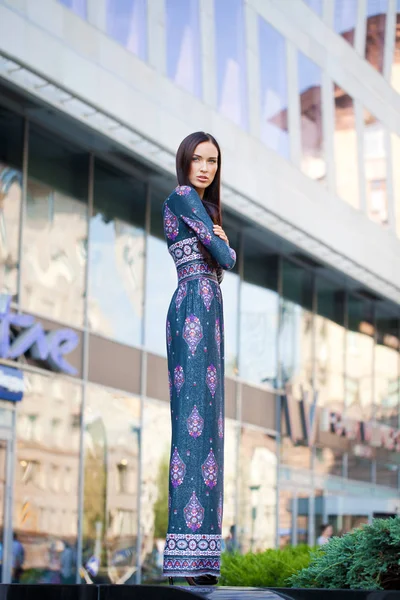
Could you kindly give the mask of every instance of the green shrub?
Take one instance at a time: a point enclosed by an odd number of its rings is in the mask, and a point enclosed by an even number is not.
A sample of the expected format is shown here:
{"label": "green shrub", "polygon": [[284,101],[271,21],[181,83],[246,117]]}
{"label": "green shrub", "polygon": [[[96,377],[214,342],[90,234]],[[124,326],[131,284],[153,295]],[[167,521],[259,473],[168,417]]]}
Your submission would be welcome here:
{"label": "green shrub", "polygon": [[333,538],[312,555],[310,565],[299,573],[290,578],[289,584],[293,587],[304,588],[390,590],[400,589],[400,517],[386,519],[375,519],[371,525],[365,525],[340,538]]}
{"label": "green shrub", "polygon": [[310,560],[310,549],[306,546],[289,547],[280,550],[270,549],[260,553],[250,553],[243,555],[236,553],[230,554],[225,552],[222,557],[220,585],[227,586],[262,587],[284,587],[289,577],[296,572],[308,565]]}

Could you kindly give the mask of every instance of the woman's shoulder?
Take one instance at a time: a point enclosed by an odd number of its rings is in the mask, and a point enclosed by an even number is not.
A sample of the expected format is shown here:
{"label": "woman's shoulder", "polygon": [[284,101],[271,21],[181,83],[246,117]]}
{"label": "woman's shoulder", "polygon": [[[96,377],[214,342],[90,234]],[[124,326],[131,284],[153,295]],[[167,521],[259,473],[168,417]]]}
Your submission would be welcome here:
{"label": "woman's shoulder", "polygon": [[186,185],[179,186],[179,184],[169,195],[166,200],[166,202],[170,199],[178,197],[182,197],[191,195],[196,194],[196,192],[193,187]]}

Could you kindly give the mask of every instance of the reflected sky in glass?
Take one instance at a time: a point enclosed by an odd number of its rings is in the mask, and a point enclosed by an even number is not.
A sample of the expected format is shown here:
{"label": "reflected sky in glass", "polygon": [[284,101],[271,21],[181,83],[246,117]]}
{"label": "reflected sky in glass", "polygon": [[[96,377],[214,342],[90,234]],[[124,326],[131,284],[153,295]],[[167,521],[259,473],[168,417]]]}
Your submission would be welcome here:
{"label": "reflected sky in glass", "polygon": [[357,19],[358,4],[358,0],[335,0],[334,13],[334,30],[339,34],[343,36],[350,45],[354,45],[354,38]]}
{"label": "reflected sky in glass", "polygon": [[88,18],[87,17],[87,0],[59,0],[59,2],[65,6],[84,19]]}
{"label": "reflected sky in glass", "polygon": [[321,17],[322,16],[323,8],[323,0],[302,0],[317,14]]}
{"label": "reflected sky in glass", "polygon": [[201,97],[201,54],[199,20],[199,0],[166,0],[166,25],[167,47],[167,76],[177,84],[196,96]]}
{"label": "reflected sky in glass", "polygon": [[147,5],[146,0],[106,0],[106,26],[107,34],[123,45],[128,50],[143,60],[147,59]]}
{"label": "reflected sky in glass", "polygon": [[136,346],[141,344],[141,329],[143,289],[144,247],[144,233],[142,229],[116,219],[111,221],[104,221],[103,214],[99,213],[90,220],[90,270],[89,293],[89,322],[92,329],[119,341],[127,344]]}
{"label": "reflected sky in glass", "polygon": [[246,65],[243,0],[214,0],[215,20],[215,45],[218,103],[218,110],[225,116],[246,130],[248,124],[247,107],[247,84]]}
{"label": "reflected sky in glass", "polygon": [[286,59],[286,46],[284,37],[274,28],[259,16],[259,45],[260,79],[261,125],[261,139],[266,145],[286,158],[289,158],[289,137],[287,129],[287,82]]}

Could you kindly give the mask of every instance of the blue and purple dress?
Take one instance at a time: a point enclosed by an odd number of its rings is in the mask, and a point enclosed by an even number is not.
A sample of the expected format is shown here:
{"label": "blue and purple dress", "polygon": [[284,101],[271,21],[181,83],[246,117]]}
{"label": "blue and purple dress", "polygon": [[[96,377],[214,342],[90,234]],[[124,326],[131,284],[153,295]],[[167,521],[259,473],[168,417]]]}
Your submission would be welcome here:
{"label": "blue and purple dress", "polygon": [[166,329],[172,428],[172,441],[170,463],[169,504],[169,521],[165,547],[163,572],[165,576],[195,576],[207,574],[218,576],[220,572],[221,532],[223,509],[224,431],[224,337],[222,296],[215,269],[209,266],[199,249],[200,244],[204,245],[215,260],[224,269],[233,269],[236,259],[235,251],[213,233],[213,223],[196,191],[188,186],[179,186],[165,201],[163,207],[164,229],[169,251],[177,268],[178,286],[172,298],[167,317]]}

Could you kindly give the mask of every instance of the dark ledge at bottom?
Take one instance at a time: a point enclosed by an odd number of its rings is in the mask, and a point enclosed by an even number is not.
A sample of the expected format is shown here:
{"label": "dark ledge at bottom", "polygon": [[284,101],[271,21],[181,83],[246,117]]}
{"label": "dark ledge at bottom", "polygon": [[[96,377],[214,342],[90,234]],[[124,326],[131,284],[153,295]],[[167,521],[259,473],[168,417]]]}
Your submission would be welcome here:
{"label": "dark ledge at bottom", "polygon": [[276,600],[400,600],[400,591],[366,591],[307,589],[224,587],[211,588],[207,587],[165,586],[145,585],[138,586],[134,585],[47,585],[0,584],[0,600],[158,600],[190,600],[190,596],[198,597],[207,600]]}

